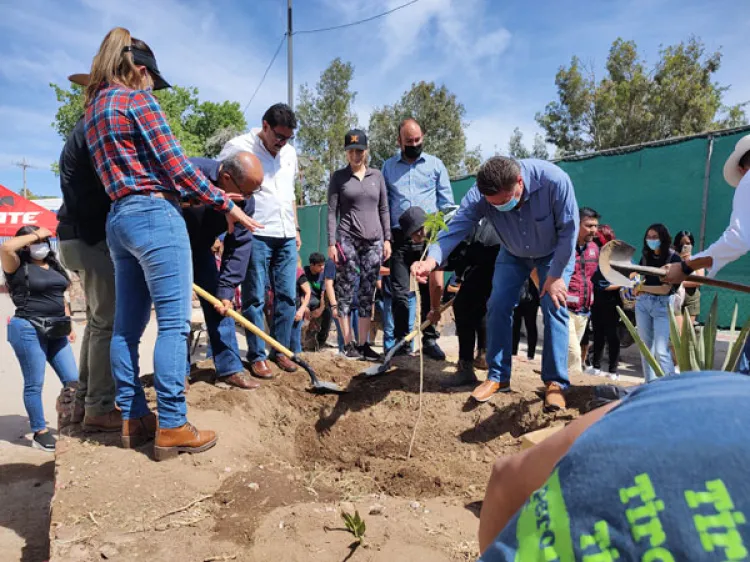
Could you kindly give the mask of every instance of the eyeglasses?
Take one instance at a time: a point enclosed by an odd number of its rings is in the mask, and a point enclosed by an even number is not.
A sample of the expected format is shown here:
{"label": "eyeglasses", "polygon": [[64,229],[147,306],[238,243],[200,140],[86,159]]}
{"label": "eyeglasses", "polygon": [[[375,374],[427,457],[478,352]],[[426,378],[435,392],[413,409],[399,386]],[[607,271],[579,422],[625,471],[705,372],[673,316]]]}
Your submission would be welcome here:
{"label": "eyeglasses", "polygon": [[273,129],[271,129],[278,143],[285,143],[294,140],[295,136],[295,135],[286,136],[277,132]]}
{"label": "eyeglasses", "polygon": [[242,196],[243,195],[244,197],[248,197],[256,193],[261,190],[261,186],[259,186],[255,189],[250,191],[250,193],[246,193],[241,187],[240,185],[232,175],[229,175],[230,179]]}

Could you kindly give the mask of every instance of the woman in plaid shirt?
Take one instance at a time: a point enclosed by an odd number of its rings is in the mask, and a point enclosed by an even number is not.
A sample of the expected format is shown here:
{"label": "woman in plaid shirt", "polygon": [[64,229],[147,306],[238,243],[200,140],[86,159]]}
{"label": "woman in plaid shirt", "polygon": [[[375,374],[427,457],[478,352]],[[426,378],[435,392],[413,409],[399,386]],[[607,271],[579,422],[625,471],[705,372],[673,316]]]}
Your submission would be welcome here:
{"label": "woman in plaid shirt", "polygon": [[[217,438],[214,431],[199,431],[187,421],[184,391],[186,350],[191,306],[192,280],[190,244],[180,205],[181,200],[198,200],[228,214],[230,226],[237,221],[252,231],[260,227],[190,164],[172,133],[151,90],[170,87],[160,74],[151,49],[123,28],[115,28],[108,33],[93,61],[85,101],[86,138],[97,172],[113,202],[107,221],[107,239],[115,268],[116,292],[116,313],[111,348],[112,369],[117,389],[117,403],[123,413],[122,442],[124,447],[135,447],[155,438],[154,454],[157,461],[174,456],[179,452],[201,452],[215,445]],[[139,378],[138,345],[149,318],[152,301],[156,312],[158,335],[154,351],[155,383],[159,420],[149,411]]]}

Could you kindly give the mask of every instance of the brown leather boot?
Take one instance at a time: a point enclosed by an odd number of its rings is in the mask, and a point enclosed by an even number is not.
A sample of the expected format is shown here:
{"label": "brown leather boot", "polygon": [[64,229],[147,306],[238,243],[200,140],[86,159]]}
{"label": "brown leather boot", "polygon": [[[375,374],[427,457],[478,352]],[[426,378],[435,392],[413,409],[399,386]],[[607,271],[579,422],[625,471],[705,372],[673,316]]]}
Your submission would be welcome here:
{"label": "brown leather boot", "polygon": [[135,448],[154,439],[157,427],[157,416],[152,412],[150,412],[143,417],[126,420],[123,420],[121,438],[123,448]]}
{"label": "brown leather boot", "polygon": [[82,424],[82,428],[84,432],[116,432],[121,430],[123,421],[119,410],[114,409],[109,412],[99,416],[85,415]]}
{"label": "brown leather boot", "polygon": [[159,428],[157,432],[156,439],[154,446],[154,455],[156,460],[160,461],[175,457],[181,452],[193,453],[197,453],[205,451],[211,448],[216,444],[218,439],[216,433],[211,430],[199,430],[188,422],[182,426],[177,428]]}
{"label": "brown leather boot", "polygon": [[80,424],[83,420],[85,416],[85,407],[83,402],[76,400],[73,413],[71,420],[71,424]]}

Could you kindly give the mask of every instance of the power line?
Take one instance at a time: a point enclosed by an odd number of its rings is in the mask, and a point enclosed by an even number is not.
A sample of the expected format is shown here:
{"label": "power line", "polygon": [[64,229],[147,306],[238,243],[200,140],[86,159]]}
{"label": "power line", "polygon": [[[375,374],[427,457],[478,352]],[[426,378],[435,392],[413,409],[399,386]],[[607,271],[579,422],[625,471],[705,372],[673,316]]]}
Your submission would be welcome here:
{"label": "power line", "polygon": [[[389,10],[367,18],[344,24],[323,28],[296,31],[291,35],[310,34],[324,32],[341,29],[366,23],[386,16],[416,3],[420,0],[412,0],[404,4],[395,7]],[[282,47],[289,34],[285,33],[282,37],[276,50],[271,60],[265,70],[259,83],[248,102],[243,109],[243,115],[250,105],[254,100],[258,92],[262,86]]]}
{"label": "power line", "polygon": [[271,60],[266,68],[260,81],[247,104],[245,106],[243,110],[243,115],[247,110],[250,105],[256,96],[259,90],[264,82],[280,51],[287,37],[286,32],[282,36],[278,46]]}
{"label": "power line", "polygon": [[360,20],[344,24],[323,28],[307,30],[302,30],[294,32],[293,35],[305,34],[309,34],[330,31],[345,28],[362,24],[388,15],[418,2],[420,0],[411,0],[411,1],[379,14]]}

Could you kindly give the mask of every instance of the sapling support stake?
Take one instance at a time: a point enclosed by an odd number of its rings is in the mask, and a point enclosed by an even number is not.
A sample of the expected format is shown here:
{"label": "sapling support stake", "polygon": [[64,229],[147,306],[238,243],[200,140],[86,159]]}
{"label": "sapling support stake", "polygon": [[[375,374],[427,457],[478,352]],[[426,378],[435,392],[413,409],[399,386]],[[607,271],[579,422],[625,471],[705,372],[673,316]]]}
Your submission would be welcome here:
{"label": "sapling support stake", "polygon": [[[414,425],[407,455],[407,459],[411,458],[413,447],[415,440],[418,427],[422,417],[424,372],[423,347],[421,321],[421,295],[416,278],[412,272],[410,275],[410,288],[415,291],[416,301],[416,311],[417,327],[419,343],[419,359],[420,371],[417,418]],[[426,238],[425,243],[425,248],[420,258],[420,262],[424,261],[430,245],[436,241],[438,235],[441,230],[447,231],[448,228],[441,210],[427,215],[424,226]]]}

